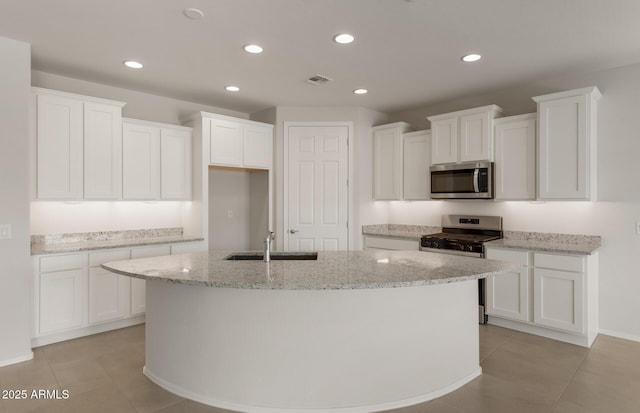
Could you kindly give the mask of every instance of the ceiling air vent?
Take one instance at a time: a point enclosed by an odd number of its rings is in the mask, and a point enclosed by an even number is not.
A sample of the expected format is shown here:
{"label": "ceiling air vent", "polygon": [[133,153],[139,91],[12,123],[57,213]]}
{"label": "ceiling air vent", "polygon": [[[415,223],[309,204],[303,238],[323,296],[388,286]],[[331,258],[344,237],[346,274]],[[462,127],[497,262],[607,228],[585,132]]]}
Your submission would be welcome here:
{"label": "ceiling air vent", "polygon": [[315,85],[321,85],[328,82],[332,81],[332,79],[322,75],[318,74],[315,75],[307,79],[307,82],[312,84]]}

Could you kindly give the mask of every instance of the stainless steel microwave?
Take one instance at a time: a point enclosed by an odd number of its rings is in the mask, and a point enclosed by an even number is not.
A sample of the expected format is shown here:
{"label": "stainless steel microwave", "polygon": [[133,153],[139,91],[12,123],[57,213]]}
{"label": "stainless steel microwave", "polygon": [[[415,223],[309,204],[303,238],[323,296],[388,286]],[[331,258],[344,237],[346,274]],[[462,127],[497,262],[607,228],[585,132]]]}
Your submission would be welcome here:
{"label": "stainless steel microwave", "polygon": [[432,199],[494,199],[493,162],[474,162],[472,163],[449,164],[443,165],[435,165],[430,168],[431,194]]}

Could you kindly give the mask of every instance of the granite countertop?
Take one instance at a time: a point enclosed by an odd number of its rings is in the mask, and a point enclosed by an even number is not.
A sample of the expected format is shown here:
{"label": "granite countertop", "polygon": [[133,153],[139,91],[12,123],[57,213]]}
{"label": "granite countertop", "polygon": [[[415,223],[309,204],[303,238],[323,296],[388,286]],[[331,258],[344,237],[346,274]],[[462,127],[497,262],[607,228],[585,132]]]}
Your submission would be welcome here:
{"label": "granite countertop", "polygon": [[202,237],[183,235],[183,228],[162,228],[158,229],[149,229],[76,233],[67,233],[47,235],[31,235],[31,255],[37,255],[109,249],[175,243],[202,241]]}
{"label": "granite countertop", "polygon": [[103,263],[103,268],[120,274],[148,280],[159,280],[179,284],[207,286],[224,288],[302,290],[388,288],[417,286],[446,283],[478,279],[519,268],[518,264],[493,260],[488,260],[444,254],[414,251],[385,251],[381,250],[363,251],[318,252],[318,260],[282,261],[231,261],[223,259],[232,251],[213,251]]}
{"label": "granite countertop", "polygon": [[405,224],[383,224],[379,225],[362,225],[362,234],[366,236],[375,236],[404,239],[413,240],[420,240],[421,236],[423,235],[441,232],[442,228],[433,226],[403,225]]}
{"label": "granite countertop", "polygon": [[572,234],[550,233],[530,232],[508,231],[504,231],[504,238],[485,243],[486,246],[499,248],[527,250],[537,252],[546,252],[563,254],[584,255],[591,255],[599,249],[602,243],[601,236]]}

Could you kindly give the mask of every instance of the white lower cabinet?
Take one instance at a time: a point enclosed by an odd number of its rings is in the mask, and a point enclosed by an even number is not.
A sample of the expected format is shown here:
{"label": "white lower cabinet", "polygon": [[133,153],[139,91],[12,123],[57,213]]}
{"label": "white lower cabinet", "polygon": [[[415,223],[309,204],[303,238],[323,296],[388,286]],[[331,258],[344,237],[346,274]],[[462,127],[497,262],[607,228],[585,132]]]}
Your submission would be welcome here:
{"label": "white lower cabinet", "polygon": [[86,306],[86,256],[78,254],[44,257],[38,262],[39,274],[34,284],[34,294],[39,305],[35,313],[35,330],[40,334],[48,334],[80,327],[83,325]]}
{"label": "white lower cabinet", "polygon": [[487,312],[489,316],[489,323],[575,344],[590,347],[598,333],[598,254],[586,255],[571,255],[500,249],[487,247],[487,258],[517,262],[523,266],[520,270],[490,277],[487,282]]}
{"label": "white lower cabinet", "polygon": [[486,285],[486,314],[522,321],[529,321],[530,317],[529,305],[530,285],[530,275],[532,270],[529,266],[530,260],[530,255],[528,252],[507,250],[487,249],[486,258],[500,260],[516,262],[523,266],[519,269],[498,276],[488,277]]}
{"label": "white lower cabinet", "polygon": [[[131,315],[136,315],[145,313],[146,309],[146,280],[135,278],[130,278],[131,282],[131,288],[130,301]],[[153,257],[156,256],[163,256],[170,255],[171,251],[171,247],[168,245],[163,245],[159,246],[143,247],[132,250],[131,255],[132,259]]]}
{"label": "white lower cabinet", "polygon": [[131,256],[130,249],[113,251],[97,252],[89,253],[89,324],[115,320],[129,316],[130,277],[122,276],[103,269],[99,265],[112,261],[128,260]]}
{"label": "white lower cabinet", "polygon": [[137,324],[144,322],[145,302],[145,281],[131,277],[123,276],[101,269],[100,265],[107,262],[147,257],[169,255],[171,253],[202,250],[204,244],[200,242],[192,242],[131,248],[124,248],[66,254],[38,255],[32,257],[32,346],[36,347],[52,343]]}

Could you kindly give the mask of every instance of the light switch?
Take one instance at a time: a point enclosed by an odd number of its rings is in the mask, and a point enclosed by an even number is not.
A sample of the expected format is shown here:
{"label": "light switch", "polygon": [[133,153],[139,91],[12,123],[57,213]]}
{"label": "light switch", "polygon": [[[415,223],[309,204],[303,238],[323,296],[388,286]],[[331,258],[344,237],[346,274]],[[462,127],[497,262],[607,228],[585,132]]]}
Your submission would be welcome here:
{"label": "light switch", "polygon": [[2,224],[4,225],[0,225],[0,239],[11,239],[11,225],[9,224]]}
{"label": "light switch", "polygon": [[636,234],[640,235],[640,221],[636,221]]}

